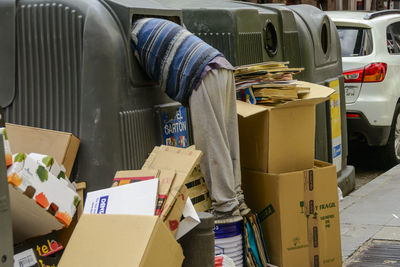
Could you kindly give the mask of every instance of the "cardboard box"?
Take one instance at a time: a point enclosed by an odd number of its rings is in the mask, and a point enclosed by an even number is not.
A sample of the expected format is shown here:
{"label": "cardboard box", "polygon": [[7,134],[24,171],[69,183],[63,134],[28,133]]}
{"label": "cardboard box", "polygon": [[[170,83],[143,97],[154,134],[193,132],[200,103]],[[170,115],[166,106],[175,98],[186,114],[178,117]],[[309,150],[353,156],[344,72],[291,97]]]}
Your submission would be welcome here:
{"label": "cardboard box", "polygon": [[56,161],[64,166],[66,170],[66,174],[69,178],[79,147],[80,141],[77,137],[70,133],[25,126],[7,123],[6,126],[12,153],[17,153],[21,152],[28,153],[34,152],[35,153],[50,155],[56,159]]}
{"label": "cardboard box", "polygon": [[306,95],[301,99],[287,102],[274,106],[254,105],[237,100],[237,109],[238,115],[241,159],[241,166],[245,168],[270,173],[280,173],[307,169],[313,167],[315,140],[315,105],[328,99],[328,96],[335,91],[330,88],[305,82],[301,82],[301,86],[310,87],[310,93]]}
{"label": "cardboard box", "polygon": [[269,174],[243,169],[242,184],[246,201],[250,208],[258,213],[260,220],[269,256],[272,264],[282,267],[301,266],[341,266],[340,224],[338,207],[337,176],[335,166],[324,162],[316,161],[314,168],[301,171],[278,174]]}
{"label": "cardboard box", "polygon": [[112,187],[124,185],[140,181],[144,181],[158,177],[159,170],[122,170],[121,171],[117,171],[114,177]]}
{"label": "cardboard box", "polygon": [[31,239],[25,241],[14,246],[14,265],[21,266],[31,266],[36,261],[36,266],[42,267],[43,266],[57,266],[62,254],[63,246],[60,242],[56,232],[51,233],[46,235]]}
{"label": "cardboard box", "polygon": [[[28,238],[47,234],[53,230],[58,230],[59,228],[58,234],[63,245],[67,244],[68,241],[76,224],[78,219],[82,213],[83,209],[83,202],[81,201],[78,207],[78,209],[71,224],[68,228],[64,228],[64,225],[48,212],[42,208],[32,199],[20,193],[11,185],[9,185],[10,200],[11,206],[13,226],[13,235],[15,243],[22,242]],[[78,186],[77,191],[81,199],[83,199],[83,190],[82,185],[85,183],[79,183]]]}
{"label": "cardboard box", "polygon": [[[8,183],[13,185],[20,193],[34,199],[38,205],[52,214],[67,227],[69,226],[79,204],[80,198],[73,187],[73,190],[65,183],[63,178],[57,178],[49,171],[51,160],[45,161],[46,164],[38,160],[37,156],[43,156],[44,158],[51,159],[51,157],[46,157],[42,155],[35,154],[35,158],[22,152],[13,155],[13,163],[7,170]],[[21,211],[16,210],[12,210],[12,213]],[[49,231],[55,230],[57,229],[49,229]]]}
{"label": "cardboard box", "polygon": [[16,189],[11,185],[9,185],[10,200],[11,208],[11,213],[13,225],[13,232],[14,242],[21,242],[29,238],[42,235],[47,234],[53,230],[57,230],[61,229],[65,226],[60,222],[52,215],[44,209],[38,205],[34,200],[22,194]]}
{"label": "cardboard box", "polygon": [[176,267],[181,266],[184,259],[182,249],[159,217],[153,216],[119,215],[104,215],[84,214],[79,221],[62,257],[58,267],[91,267],[105,266],[122,267],[130,266],[149,267],[159,266],[168,267]]}

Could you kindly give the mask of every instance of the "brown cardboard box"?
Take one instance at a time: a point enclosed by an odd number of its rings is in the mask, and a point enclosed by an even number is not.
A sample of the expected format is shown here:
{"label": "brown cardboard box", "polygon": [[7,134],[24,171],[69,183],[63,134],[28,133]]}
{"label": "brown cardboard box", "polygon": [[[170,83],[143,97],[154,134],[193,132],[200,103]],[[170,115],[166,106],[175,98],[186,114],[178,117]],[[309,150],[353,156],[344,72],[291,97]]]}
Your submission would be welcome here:
{"label": "brown cardboard box", "polygon": [[20,242],[33,237],[47,234],[54,230],[62,229],[65,226],[60,222],[51,214],[36,203],[36,201],[30,198],[18,191],[11,185],[9,185],[10,200],[11,208],[11,213],[13,224],[13,235],[15,243]]}
{"label": "brown cardboard box", "polygon": [[9,185],[10,200],[11,206],[11,212],[13,224],[13,234],[15,243],[24,241],[26,239],[47,234],[54,230],[60,230],[59,234],[63,244],[66,244],[75,226],[77,221],[81,215],[83,210],[83,200],[84,190],[86,187],[86,183],[77,183],[77,191],[82,200],[79,205],[76,213],[69,227],[67,228],[46,210],[41,207],[32,199],[22,194],[11,185]]}
{"label": "brown cardboard box", "polygon": [[278,174],[268,174],[260,172],[243,170],[243,188],[246,201],[250,208],[259,214],[265,241],[272,264],[282,267],[300,266],[342,266],[341,257],[340,226],[338,206],[337,177],[335,166],[324,162],[316,161],[314,169]]}
{"label": "brown cardboard box", "polygon": [[166,267],[176,267],[181,266],[184,259],[182,249],[176,241],[161,219],[155,216],[113,215],[92,215],[84,214],[79,221],[58,266],[61,267],[91,267],[107,266],[120,267],[134,266],[147,267],[161,266]]}
{"label": "brown cardboard box", "polygon": [[310,87],[310,92],[302,99],[291,101],[274,106],[254,105],[246,103],[241,101],[237,101],[237,109],[238,115],[241,159],[241,166],[245,168],[270,173],[280,173],[307,169],[313,167],[315,140],[315,105],[328,99],[328,96],[335,91],[330,88],[305,82],[301,82],[301,86]]}
{"label": "brown cardboard box", "polygon": [[49,155],[55,158],[57,162],[65,166],[67,176],[69,177],[79,148],[80,140],[72,134],[64,132],[50,130],[7,123],[6,128],[11,148],[12,153],[17,153],[21,152],[28,153],[32,152],[42,154]]}

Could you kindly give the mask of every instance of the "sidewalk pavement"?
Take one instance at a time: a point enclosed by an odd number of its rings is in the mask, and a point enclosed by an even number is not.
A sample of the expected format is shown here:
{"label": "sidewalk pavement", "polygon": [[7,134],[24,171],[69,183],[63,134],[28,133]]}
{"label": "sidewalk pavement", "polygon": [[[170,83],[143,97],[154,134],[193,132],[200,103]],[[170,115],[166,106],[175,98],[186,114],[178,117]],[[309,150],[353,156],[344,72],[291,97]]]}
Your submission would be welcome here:
{"label": "sidewalk pavement", "polygon": [[340,201],[339,207],[340,211],[342,252],[343,262],[355,252],[367,241],[371,239],[396,240],[400,241],[400,164],[350,194]]}

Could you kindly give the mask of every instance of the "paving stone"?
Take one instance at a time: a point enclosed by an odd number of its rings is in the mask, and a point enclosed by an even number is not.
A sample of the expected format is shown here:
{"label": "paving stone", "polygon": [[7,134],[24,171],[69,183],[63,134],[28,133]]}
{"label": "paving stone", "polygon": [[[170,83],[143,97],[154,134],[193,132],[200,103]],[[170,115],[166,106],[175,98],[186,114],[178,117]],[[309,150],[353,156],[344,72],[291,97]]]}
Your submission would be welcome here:
{"label": "paving stone", "polygon": [[375,239],[392,240],[400,240],[400,227],[391,227],[385,226],[387,227],[383,227],[380,231],[375,234],[373,238]]}
{"label": "paving stone", "polygon": [[387,172],[381,175],[340,201],[339,206],[340,214],[342,254],[343,260],[347,259],[367,241],[371,239],[400,240],[400,164]]}
{"label": "paving stone", "polygon": [[392,214],[393,218],[394,219],[392,219],[385,225],[388,226],[399,226],[400,228],[400,213],[395,213],[397,214]]}
{"label": "paving stone", "polygon": [[389,186],[387,187],[383,187],[378,191],[369,194],[369,195],[359,199],[358,201],[340,212],[341,223],[364,224],[384,225],[394,218],[392,214],[398,212],[400,208],[400,194],[398,189]]}
{"label": "paving stone", "polygon": [[342,199],[339,203],[339,211],[341,212],[345,209],[356,203],[360,200],[360,197],[356,196],[351,196],[349,195]]}
{"label": "paving stone", "polygon": [[341,224],[342,233],[341,236],[342,252],[349,251],[355,251],[363,244],[378,232],[383,227],[378,225],[359,225],[345,224]]}
{"label": "paving stone", "polygon": [[357,225],[367,224],[372,225],[384,225],[390,221],[393,218],[392,213],[396,211],[392,210],[388,210],[383,208],[377,203],[363,203],[361,204],[353,205],[345,210],[340,215],[340,219],[342,223],[351,223]]}

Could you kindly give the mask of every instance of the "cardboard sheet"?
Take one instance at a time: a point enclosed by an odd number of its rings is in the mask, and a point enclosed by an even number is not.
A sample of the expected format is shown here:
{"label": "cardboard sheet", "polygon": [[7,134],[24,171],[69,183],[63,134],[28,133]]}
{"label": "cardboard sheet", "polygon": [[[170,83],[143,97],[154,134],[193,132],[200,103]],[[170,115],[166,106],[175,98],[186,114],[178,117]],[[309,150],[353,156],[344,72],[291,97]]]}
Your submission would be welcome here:
{"label": "cardboard sheet", "polygon": [[[172,183],[169,194],[165,202],[161,217],[165,220],[177,198],[178,193],[183,190],[187,191],[188,190],[183,188],[186,180],[198,164],[202,155],[201,151],[192,148],[186,149],[167,146],[162,145],[154,148],[152,152],[142,167],[142,169],[168,170],[176,172],[176,175]],[[187,192],[183,195],[187,196]]]}
{"label": "cardboard sheet", "polygon": [[182,214],[184,218],[183,218],[179,224],[177,232],[175,237],[177,240],[179,239],[195,227],[200,223],[200,220],[196,211],[191,201],[190,197],[188,197]]}
{"label": "cardboard sheet", "polygon": [[143,215],[154,215],[155,211],[158,187],[158,179],[157,178],[139,182],[117,187],[114,187],[87,193],[87,196],[84,209],[84,214],[120,214]]}
{"label": "cardboard sheet", "polygon": [[62,164],[66,170],[66,174],[69,178],[79,147],[80,141],[77,137],[70,133],[50,130],[7,123],[6,127],[11,148],[12,153],[17,153],[21,152],[28,153],[34,152],[35,153],[50,155],[56,159],[58,163]]}

